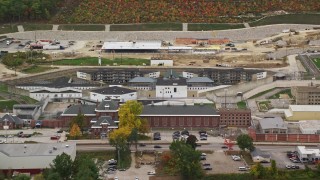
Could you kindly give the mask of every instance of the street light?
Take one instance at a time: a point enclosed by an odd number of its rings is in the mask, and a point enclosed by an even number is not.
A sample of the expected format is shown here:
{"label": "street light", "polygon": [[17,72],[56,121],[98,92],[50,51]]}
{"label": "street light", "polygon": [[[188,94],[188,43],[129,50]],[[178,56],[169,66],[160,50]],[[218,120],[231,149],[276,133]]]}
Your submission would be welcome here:
{"label": "street light", "polygon": [[7,124],[8,120],[6,119],[4,119],[5,123],[5,125],[3,127],[4,130],[6,130],[6,143],[7,141],[7,136],[8,138],[7,131],[9,128],[9,126]]}
{"label": "street light", "polygon": [[224,101],[225,104],[225,109],[226,107],[226,96],[228,89],[224,89],[225,95],[225,100],[224,98],[225,102]]}

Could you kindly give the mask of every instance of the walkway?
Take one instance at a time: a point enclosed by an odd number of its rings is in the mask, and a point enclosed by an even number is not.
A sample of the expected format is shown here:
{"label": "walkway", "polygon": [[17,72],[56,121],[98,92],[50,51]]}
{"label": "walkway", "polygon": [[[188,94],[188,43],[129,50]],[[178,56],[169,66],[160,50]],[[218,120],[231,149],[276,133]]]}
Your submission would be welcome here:
{"label": "walkway", "polygon": [[18,25],[17,28],[18,28],[18,32],[24,32],[24,28],[23,25]]}
{"label": "walkway", "polygon": [[57,31],[59,27],[59,25],[53,25],[52,31]]}
{"label": "walkway", "polygon": [[182,23],[182,31],[188,31],[188,23]]}
{"label": "walkway", "polygon": [[245,28],[250,28],[250,25],[248,23],[244,23]]}
{"label": "walkway", "polygon": [[110,25],[108,24],[105,25],[105,30],[106,32],[110,32]]}

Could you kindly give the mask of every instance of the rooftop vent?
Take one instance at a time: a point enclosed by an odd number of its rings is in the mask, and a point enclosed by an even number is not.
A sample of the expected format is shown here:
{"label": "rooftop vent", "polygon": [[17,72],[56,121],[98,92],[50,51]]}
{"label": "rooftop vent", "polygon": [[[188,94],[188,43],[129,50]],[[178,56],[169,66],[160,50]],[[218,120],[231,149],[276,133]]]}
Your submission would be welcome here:
{"label": "rooftop vent", "polygon": [[53,150],[57,150],[57,147],[55,146],[54,145]]}
{"label": "rooftop vent", "polygon": [[52,150],[49,150],[49,153],[52,154]]}
{"label": "rooftop vent", "polygon": [[65,145],[66,148],[70,147],[68,146],[70,145]]}
{"label": "rooftop vent", "polygon": [[27,148],[27,145],[24,145],[24,148]]}

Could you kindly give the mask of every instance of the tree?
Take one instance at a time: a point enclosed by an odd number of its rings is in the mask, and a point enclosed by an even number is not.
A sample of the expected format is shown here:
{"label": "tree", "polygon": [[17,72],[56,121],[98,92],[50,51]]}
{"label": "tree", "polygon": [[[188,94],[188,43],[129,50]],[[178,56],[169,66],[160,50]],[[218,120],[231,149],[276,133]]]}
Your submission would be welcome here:
{"label": "tree", "polygon": [[250,151],[254,150],[253,141],[253,139],[247,134],[241,134],[241,135],[237,137],[237,143],[240,149],[244,151],[246,149],[250,150]]}
{"label": "tree", "polygon": [[250,172],[255,178],[262,179],[266,177],[266,169],[260,164],[262,163],[258,163],[251,168],[251,172]]}
{"label": "tree", "polygon": [[139,115],[141,114],[143,106],[141,102],[130,100],[125,103],[120,107],[118,115],[119,115],[119,122],[120,120],[119,126],[120,128],[123,127],[127,126],[131,128],[131,129],[135,128],[139,129],[141,122]]}
{"label": "tree", "polygon": [[130,135],[131,131],[129,127],[120,127],[120,128],[115,130],[111,132],[109,136],[109,140],[110,144],[116,148],[118,163],[119,166],[122,167],[122,162],[128,160],[128,158],[131,158],[130,153],[130,149],[128,145],[128,138]]}
{"label": "tree", "polygon": [[199,140],[195,137],[197,136],[191,135],[187,138],[186,143],[186,144],[190,145],[193,149],[196,149],[197,144],[195,143]]}
{"label": "tree", "polygon": [[50,165],[51,169],[51,170],[49,174],[49,178],[51,174],[51,176],[55,176],[56,178],[56,175],[52,175],[53,173],[57,173],[61,178],[63,180],[67,180],[71,179],[72,172],[73,166],[73,162],[71,158],[68,154],[64,153],[60,154],[62,155],[59,155],[54,159],[52,164]]}
{"label": "tree", "polygon": [[70,126],[71,127],[74,125],[72,124],[76,124],[78,125],[80,129],[82,134],[83,134],[84,127],[86,126],[85,119],[84,113],[83,115],[81,112],[81,110],[79,110],[79,112],[72,120]]}
{"label": "tree", "polygon": [[70,136],[74,138],[80,137],[81,136],[81,132],[79,126],[77,124],[73,124],[71,129],[70,132]]}
{"label": "tree", "polygon": [[140,120],[141,122],[139,129],[139,132],[143,134],[149,133],[150,131],[150,126],[147,120],[148,119],[142,119]]}
{"label": "tree", "polygon": [[95,180],[99,179],[99,171],[96,164],[95,163],[89,156],[80,156],[75,159],[73,168],[74,178],[74,179],[85,180]]}
{"label": "tree", "polygon": [[20,174],[12,179],[16,180],[31,180],[31,177],[24,174]]}
{"label": "tree", "polygon": [[34,180],[45,180],[44,176],[42,175],[44,174],[38,174],[34,176]]}
{"label": "tree", "polygon": [[59,173],[57,172],[51,172],[51,173],[47,175],[49,176],[45,179],[48,180],[62,180],[62,179]]}
{"label": "tree", "polygon": [[275,160],[271,160],[271,164],[270,173],[272,177],[277,178],[278,176],[278,170],[276,165],[276,161]]}
{"label": "tree", "polygon": [[184,141],[182,140],[177,140],[173,142],[172,142],[170,146],[170,152],[172,156],[172,158],[168,161],[175,162],[173,163],[169,163],[170,165],[174,164],[174,168],[178,169],[178,170],[184,178],[185,179],[201,179],[202,176],[203,178],[203,171],[200,162],[200,155],[201,155],[200,151],[198,151],[194,149]]}
{"label": "tree", "polygon": [[137,151],[137,146],[139,137],[138,130],[137,128],[133,128],[131,131],[130,136],[129,134],[128,141],[130,142],[130,146],[134,141],[135,145],[135,147]]}

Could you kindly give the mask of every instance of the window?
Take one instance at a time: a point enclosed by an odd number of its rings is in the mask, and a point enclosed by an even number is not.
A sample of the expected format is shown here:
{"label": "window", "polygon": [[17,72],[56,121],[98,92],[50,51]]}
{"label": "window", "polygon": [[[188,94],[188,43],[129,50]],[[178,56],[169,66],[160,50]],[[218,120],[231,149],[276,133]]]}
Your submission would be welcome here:
{"label": "window", "polygon": [[181,117],[179,119],[179,126],[184,126],[184,119],[185,118]]}
{"label": "window", "polygon": [[204,126],[209,126],[209,117],[205,117],[204,120]]}
{"label": "window", "polygon": [[163,117],[165,118],[162,118],[162,124],[163,126],[167,126],[167,117]]}
{"label": "window", "polygon": [[177,92],[177,88],[174,88],[174,92]]}
{"label": "window", "polygon": [[192,126],[192,117],[188,117],[187,121],[188,125],[188,126]]}
{"label": "window", "polygon": [[155,117],[154,120],[154,126],[159,126],[159,117]]}

